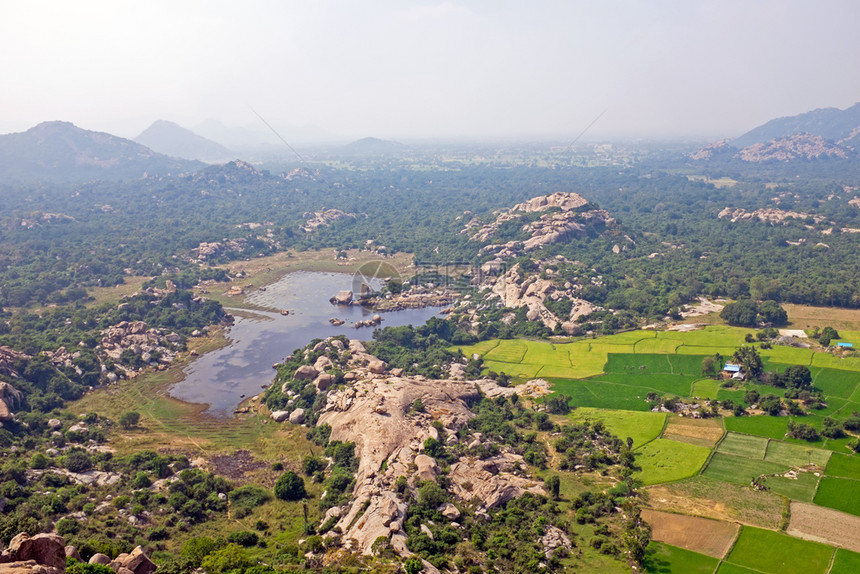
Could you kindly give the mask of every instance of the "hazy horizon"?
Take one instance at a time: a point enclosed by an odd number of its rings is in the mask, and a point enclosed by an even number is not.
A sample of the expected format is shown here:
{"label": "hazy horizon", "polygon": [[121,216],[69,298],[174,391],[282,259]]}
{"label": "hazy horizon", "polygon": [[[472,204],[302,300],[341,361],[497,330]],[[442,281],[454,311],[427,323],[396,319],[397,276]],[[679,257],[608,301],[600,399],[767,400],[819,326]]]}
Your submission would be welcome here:
{"label": "hazy horizon", "polygon": [[391,139],[573,139],[598,117],[585,139],[735,137],[768,120],[825,107],[847,108],[860,100],[860,80],[850,54],[860,53],[860,41],[853,29],[860,16],[860,4],[850,1],[682,2],[542,2],[528,3],[481,1],[412,2],[380,1],[366,3],[254,1],[238,6],[224,2],[16,2],[1,0],[0,39],[5,84],[0,96],[0,133],[23,131],[43,121],[68,120],[83,128],[133,138],[160,118],[194,130],[208,119],[267,133],[255,111],[295,141],[341,141],[370,136]]}

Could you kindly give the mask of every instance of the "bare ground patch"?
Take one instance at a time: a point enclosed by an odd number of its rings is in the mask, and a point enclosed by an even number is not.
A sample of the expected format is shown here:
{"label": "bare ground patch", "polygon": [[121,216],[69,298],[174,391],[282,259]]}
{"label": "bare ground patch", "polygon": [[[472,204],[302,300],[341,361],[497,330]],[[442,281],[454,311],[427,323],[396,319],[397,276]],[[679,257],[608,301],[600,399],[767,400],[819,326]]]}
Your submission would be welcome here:
{"label": "bare ground patch", "polygon": [[648,488],[648,506],[656,510],[666,510],[732,522],[736,522],[769,529],[777,529],[780,523],[783,507],[783,497],[769,492],[754,492],[748,487],[699,476],[673,483],[653,486]]}
{"label": "bare ground patch", "polygon": [[790,535],[800,538],[820,542],[845,548],[860,553],[860,517],[808,503],[793,501],[791,505],[791,518],[786,532]]}
{"label": "bare ground patch", "polygon": [[731,547],[740,528],[738,524],[693,516],[689,516],[670,513],[649,509],[643,509],[642,518],[652,526],[652,539],[662,542],[718,558],[723,558]]}
{"label": "bare ground patch", "polygon": [[837,329],[860,330],[860,309],[817,307],[803,305],[783,304],[788,316],[789,321],[795,329],[804,329],[829,325]]}
{"label": "bare ground patch", "polygon": [[242,482],[246,474],[258,471],[269,466],[267,463],[255,460],[249,451],[245,450],[239,450],[232,454],[212,456],[209,461],[213,469],[213,472],[234,481]]}

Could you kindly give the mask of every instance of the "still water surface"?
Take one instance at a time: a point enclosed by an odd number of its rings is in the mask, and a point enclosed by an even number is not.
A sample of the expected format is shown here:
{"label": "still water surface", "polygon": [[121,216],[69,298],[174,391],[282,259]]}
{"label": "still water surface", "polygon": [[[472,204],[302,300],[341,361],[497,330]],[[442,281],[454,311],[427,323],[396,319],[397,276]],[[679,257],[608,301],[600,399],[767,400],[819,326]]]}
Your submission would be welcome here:
{"label": "still water surface", "polygon": [[[352,289],[352,275],[343,273],[293,272],[267,287],[266,291],[256,291],[247,297],[248,302],[261,306],[289,310],[291,314],[284,316],[279,313],[254,311],[252,316],[235,316],[235,322],[226,333],[229,343],[220,349],[204,354],[186,367],[184,380],[173,386],[170,391],[171,396],[190,402],[209,404],[208,415],[228,416],[244,396],[254,396],[270,384],[275,374],[271,366],[314,339],[341,334],[361,340],[370,340],[373,330],[372,326],[356,329],[352,326],[355,321],[369,319],[375,313],[358,306],[334,306],[328,299],[340,290]],[[379,313],[383,318],[382,326],[421,325],[431,317],[439,314],[439,307]],[[328,320],[333,317],[344,320],[345,324],[339,327],[332,326]]]}

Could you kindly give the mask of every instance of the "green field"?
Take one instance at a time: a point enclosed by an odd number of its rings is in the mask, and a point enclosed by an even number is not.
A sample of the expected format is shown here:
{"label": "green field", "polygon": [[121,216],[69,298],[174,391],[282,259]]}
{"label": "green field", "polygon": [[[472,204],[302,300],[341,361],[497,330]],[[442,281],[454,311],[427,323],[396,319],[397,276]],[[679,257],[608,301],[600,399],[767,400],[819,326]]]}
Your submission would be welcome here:
{"label": "green field", "polygon": [[654,392],[684,397],[691,396],[693,382],[699,377],[677,375],[662,373],[634,374],[607,373],[593,378],[597,380],[634,386],[644,389],[644,394]]}
{"label": "green field", "polygon": [[777,441],[770,441],[767,448],[767,452],[765,456],[766,461],[784,464],[794,467],[799,467],[811,464],[815,465],[821,469],[825,468],[831,455],[830,451],[794,444]]}
{"label": "green field", "polygon": [[802,540],[767,530],[744,526],[738,539],[726,560],[727,562],[769,574],[806,574],[826,572],[834,551],[832,547],[819,543]]}
{"label": "green field", "polygon": [[644,572],[658,574],[712,574],[718,563],[719,559],[663,543],[653,541],[647,546],[644,567]]}
{"label": "green field", "polygon": [[729,432],[720,444],[718,448],[718,452],[728,455],[740,456],[758,460],[764,460],[768,445],[768,439],[757,436]]}
{"label": "green field", "polygon": [[747,568],[726,562],[722,562],[717,570],[717,574],[760,574],[758,571]]}
{"label": "green field", "polygon": [[840,548],[836,552],[835,558],[829,574],[857,574],[860,570],[860,554]]}
{"label": "green field", "polygon": [[720,390],[720,382],[716,380],[706,379],[695,381],[693,387],[692,396],[701,398],[714,399],[718,399]]}
{"label": "green field", "polygon": [[724,454],[716,451],[712,457],[707,467],[703,472],[704,476],[728,482],[747,485],[757,476],[783,473],[789,470],[788,466],[765,461]]}
{"label": "green field", "polygon": [[813,383],[814,387],[821,390],[828,396],[843,398],[848,399],[854,392],[860,383],[860,373],[842,370],[825,368],[819,369],[812,369],[813,375]]}
{"label": "green field", "polygon": [[831,476],[851,478],[860,480],[860,457],[842,454],[833,454],[830,459],[826,468],[826,474]]}
{"label": "green field", "polygon": [[778,439],[784,439],[787,428],[788,417],[775,417],[764,415],[756,416],[726,417],[725,422],[726,430],[742,433]]}
{"label": "green field", "polygon": [[663,430],[666,419],[666,413],[638,412],[585,408],[581,408],[574,411],[571,416],[573,420],[589,419],[602,421],[610,432],[619,437],[623,442],[628,437],[633,439],[634,449],[639,447],[659,437]]}
{"label": "green field", "polygon": [[817,488],[820,477],[816,477],[814,473],[808,472],[799,472],[796,479],[781,477],[768,477],[764,483],[770,491],[793,500],[808,502],[812,502]]}
{"label": "green field", "polygon": [[571,405],[578,407],[591,407],[607,409],[617,409],[633,411],[650,411],[650,404],[644,399],[649,391],[641,387],[590,380],[582,380],[556,379],[550,378],[555,391],[571,397]]}
{"label": "green field", "polygon": [[646,485],[656,484],[678,480],[695,475],[707,460],[711,450],[706,447],[698,446],[666,439],[659,438],[648,443],[636,451],[636,464],[643,469],[635,474]]}
{"label": "green field", "polygon": [[826,477],[821,480],[813,503],[859,516],[860,516],[860,481],[844,478]]}

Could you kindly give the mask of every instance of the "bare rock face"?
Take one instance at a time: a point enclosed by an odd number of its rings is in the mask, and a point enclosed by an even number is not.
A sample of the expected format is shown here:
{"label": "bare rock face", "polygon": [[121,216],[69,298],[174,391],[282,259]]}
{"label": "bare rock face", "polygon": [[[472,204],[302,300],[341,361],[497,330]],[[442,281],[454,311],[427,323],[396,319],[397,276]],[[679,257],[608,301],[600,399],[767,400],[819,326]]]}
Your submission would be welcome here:
{"label": "bare rock face", "polygon": [[481,501],[483,507],[488,510],[520,496],[526,492],[543,495],[547,494],[542,485],[534,480],[510,474],[513,470],[516,463],[524,464],[521,456],[508,453],[503,453],[497,456],[484,460],[462,460],[451,466],[449,475],[454,493],[463,500],[469,500],[476,498]]}
{"label": "bare rock face", "polygon": [[384,373],[387,368],[387,364],[380,360],[375,360],[368,363],[368,368],[370,372],[376,374],[380,374]]}
{"label": "bare rock face", "polygon": [[316,378],[319,374],[317,370],[312,366],[308,365],[304,365],[297,368],[294,374],[293,378],[296,380],[312,380]]}
{"label": "bare rock face", "polygon": [[129,554],[122,554],[116,558],[119,563],[119,568],[126,568],[134,574],[150,574],[156,570],[155,564],[147,557],[142,548],[138,546]]}
{"label": "bare rock face", "polygon": [[551,558],[556,549],[562,547],[569,551],[572,546],[571,542],[567,535],[560,529],[554,526],[549,526],[545,528],[545,533],[541,539],[541,543],[545,550],[545,554],[547,559]]}
{"label": "bare rock face", "polygon": [[304,423],[305,419],[305,412],[303,408],[298,408],[293,411],[289,416],[289,422],[293,424],[300,424]]}
{"label": "bare rock face", "polygon": [[322,373],[315,379],[314,383],[318,390],[322,392],[326,390],[335,382],[335,378],[333,375],[326,373]]}
{"label": "bare rock face", "polygon": [[415,463],[417,467],[416,477],[421,481],[434,480],[439,473],[439,469],[435,460],[427,455],[420,454],[415,457]]}
{"label": "bare rock face", "polygon": [[[393,490],[399,476],[408,476],[411,487],[424,480],[434,480],[440,471],[435,459],[420,452],[425,439],[433,437],[452,436],[474,416],[467,405],[480,397],[474,381],[439,380],[375,373],[369,368],[377,358],[365,354],[356,345],[351,363],[355,381],[349,387],[329,392],[326,406],[317,423],[331,425],[331,440],[354,441],[360,461],[351,502],[340,510],[338,525],[343,531],[343,541],[355,540],[353,549],[369,555],[373,542],[380,536],[389,536],[392,547],[403,556],[409,555],[402,526],[408,509]],[[490,508],[527,492],[545,493],[542,486],[513,472],[515,464],[523,459],[516,455],[504,453],[489,461],[472,461],[457,463],[462,467],[453,481],[459,483],[452,487],[453,493],[466,502],[477,498],[483,507]],[[424,404],[424,412],[415,412],[411,408],[417,398]],[[459,512],[455,506],[443,509],[450,517]],[[442,423],[442,432],[430,425],[434,421]]]}
{"label": "bare rock face", "polygon": [[23,402],[23,394],[8,383],[4,382],[0,382],[0,421],[4,421],[11,420],[15,410],[19,408]]}
{"label": "bare rock face", "polygon": [[20,533],[10,541],[9,548],[0,555],[0,573],[5,574],[15,572],[43,572],[47,574],[59,574],[64,572],[66,563],[65,540],[61,536],[54,534],[41,534],[31,537],[26,533]]}
{"label": "bare rock face", "polygon": [[0,374],[15,378],[19,377],[19,373],[16,372],[15,365],[20,359],[30,359],[30,356],[6,346],[0,346]]}
{"label": "bare rock face", "polygon": [[83,561],[77,549],[74,545],[67,545],[64,550],[67,558],[71,557],[80,562]]}
{"label": "bare rock face", "polygon": [[278,410],[280,411],[275,411],[271,413],[270,417],[276,422],[283,422],[290,418],[290,412],[286,411]]}
{"label": "bare rock face", "polygon": [[111,563],[111,559],[107,555],[100,553],[96,553],[89,559],[89,564],[94,564],[107,565]]}

